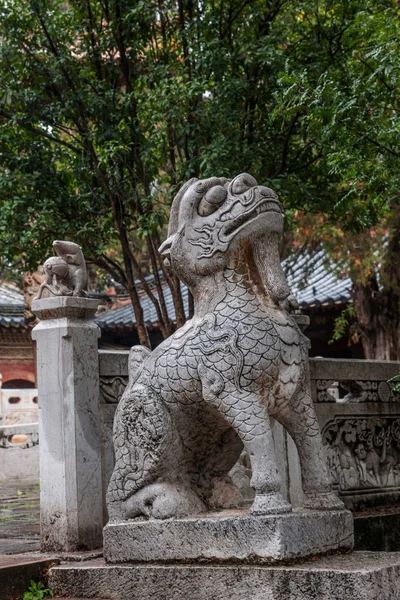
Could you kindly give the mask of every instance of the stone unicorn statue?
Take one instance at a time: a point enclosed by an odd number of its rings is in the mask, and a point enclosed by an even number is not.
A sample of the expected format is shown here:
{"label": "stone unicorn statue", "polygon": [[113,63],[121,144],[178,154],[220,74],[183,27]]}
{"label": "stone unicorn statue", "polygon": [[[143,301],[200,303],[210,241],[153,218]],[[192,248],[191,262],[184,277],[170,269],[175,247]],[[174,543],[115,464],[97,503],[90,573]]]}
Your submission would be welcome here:
{"label": "stone unicorn statue", "polygon": [[304,506],[311,509],[335,510],[344,506],[331,489],[319,427],[309,391],[308,372],[308,342],[285,307],[290,291],[280,263],[278,241],[283,228],[282,206],[273,190],[258,184],[251,175],[242,174],[230,181],[224,178],[190,179],[175,197],[171,210],[168,237],[160,249],[166,264],[191,290],[195,303],[195,316],[152,352],[142,347],[133,347],[130,355],[129,382],[117,409],[114,426],[115,466],[107,494],[107,502],[111,522],[141,516],[161,519],[203,513],[210,509],[210,500],[216,480],[225,477],[237,460],[244,446],[250,457],[255,498],[250,511],[256,515],[290,512],[291,506],[280,494],[281,482],[277,467],[269,416],[280,422],[292,436],[299,452],[305,497]]}

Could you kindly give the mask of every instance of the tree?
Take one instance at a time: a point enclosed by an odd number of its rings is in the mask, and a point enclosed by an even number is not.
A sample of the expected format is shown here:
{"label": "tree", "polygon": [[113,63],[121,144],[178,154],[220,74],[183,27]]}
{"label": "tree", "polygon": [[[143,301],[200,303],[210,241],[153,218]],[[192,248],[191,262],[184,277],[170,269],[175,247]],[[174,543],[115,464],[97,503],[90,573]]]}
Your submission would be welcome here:
{"label": "tree", "polygon": [[[281,113],[302,110],[310,125],[308,132],[325,150],[327,174],[339,180],[338,192],[324,218],[313,224],[307,223],[307,236],[298,228],[297,236],[309,244],[312,232],[313,243],[320,242],[336,262],[338,270],[351,277],[353,283],[352,296],[356,321],[355,328],[362,342],[366,358],[400,360],[400,217],[399,194],[400,140],[400,79],[398,41],[400,30],[400,11],[398,2],[368,2],[362,7],[353,2],[335,3],[325,3],[325,9],[301,14],[305,42],[303,48],[309,63],[305,68],[289,64],[282,77]],[[326,60],[325,70],[321,70],[324,56]]]}
{"label": "tree", "polygon": [[[157,251],[172,198],[180,184],[190,177],[231,176],[245,170],[280,193],[288,211],[289,228],[296,210],[323,212],[330,223],[359,231],[373,225],[397,205],[398,152],[391,141],[398,116],[396,46],[398,31],[398,5],[395,1],[239,0],[160,0],[132,3],[122,0],[31,0],[13,0],[0,10],[0,67],[4,75],[0,85],[0,228],[4,261],[21,260],[23,268],[36,266],[48,252],[50,238],[69,237],[81,243],[88,258],[124,285],[131,295],[141,343],[149,344],[139,300],[137,279],[154,303],[164,337],[172,330],[162,293],[162,276],[171,288],[179,326],[185,319],[179,283],[165,268]],[[148,257],[157,293],[146,281],[141,255]]]}

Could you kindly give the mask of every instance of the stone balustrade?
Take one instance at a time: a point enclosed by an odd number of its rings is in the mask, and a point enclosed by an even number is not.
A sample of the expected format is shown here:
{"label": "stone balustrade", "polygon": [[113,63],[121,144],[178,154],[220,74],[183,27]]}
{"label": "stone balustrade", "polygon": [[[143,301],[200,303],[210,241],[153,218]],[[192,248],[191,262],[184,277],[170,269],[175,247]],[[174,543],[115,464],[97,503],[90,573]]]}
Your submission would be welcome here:
{"label": "stone balustrade", "polygon": [[[82,308],[78,316],[70,316],[62,300],[61,315],[58,320],[47,305],[50,301],[46,298],[46,311],[40,308],[43,320],[34,333],[38,346],[39,393],[42,419],[41,436],[47,427],[47,439],[41,451],[42,531],[46,535],[46,522],[52,533],[42,545],[48,549],[72,549],[77,546],[93,547],[100,542],[101,529],[97,516],[103,514],[102,522],[106,522],[105,494],[114,463],[112,432],[115,410],[128,381],[128,352],[97,351],[97,329]],[[355,510],[398,502],[400,494],[400,395],[390,380],[400,372],[400,363],[389,362],[314,358],[310,360],[311,389],[335,487],[347,506]],[[275,443],[280,471],[284,474],[282,491],[294,506],[301,504],[302,491],[297,451],[291,439],[276,421],[273,425]],[[246,501],[251,499],[252,491],[249,485],[250,470],[244,454],[231,475],[239,486]],[[70,524],[65,525],[64,539],[53,525],[51,504],[56,500],[50,490],[58,490],[57,522],[62,522],[61,514],[71,510],[75,516],[73,536],[69,530]],[[96,514],[96,532],[86,530],[89,521],[93,522],[92,516]],[[83,504],[78,500],[80,496],[87,498],[90,487],[90,501]],[[67,457],[67,466],[63,472],[61,466]],[[81,298],[81,305],[91,301]],[[61,301],[52,298],[53,305]],[[70,494],[73,488],[79,496]]]}
{"label": "stone balustrade", "polygon": [[12,389],[0,388],[0,425],[11,425],[25,423],[32,423],[38,421],[38,393],[37,389]]}
{"label": "stone balustrade", "polygon": [[0,481],[10,483],[37,483],[39,480],[39,443],[38,422],[1,426],[0,429]]}
{"label": "stone balustrade", "polygon": [[[349,509],[360,510],[364,508],[397,503],[400,498],[400,393],[395,390],[395,382],[388,381],[400,373],[400,362],[364,360],[310,358],[310,380],[312,393],[328,457],[329,464],[335,487]],[[113,465],[112,428],[114,413],[128,380],[128,352],[99,351],[100,397],[102,421],[103,494],[106,489]],[[278,423],[274,423],[274,435],[279,465],[287,475],[283,480],[283,493],[296,506],[301,504],[302,496],[299,461],[293,441]],[[250,476],[247,462],[244,457],[233,471],[234,480],[241,483],[243,495],[248,499],[253,495],[248,485]]]}
{"label": "stone balustrade", "polygon": [[327,359],[310,359],[311,387],[334,485],[348,508],[356,511],[381,506],[398,504],[400,497],[400,394],[393,379],[400,372],[400,362],[390,361]]}
{"label": "stone balustrade", "polygon": [[311,358],[310,363],[310,374],[312,395],[314,403],[335,402],[380,402],[385,403],[400,402],[400,391],[396,391],[396,381],[389,381],[399,374],[400,368],[400,363],[395,361],[386,361],[347,359]]}

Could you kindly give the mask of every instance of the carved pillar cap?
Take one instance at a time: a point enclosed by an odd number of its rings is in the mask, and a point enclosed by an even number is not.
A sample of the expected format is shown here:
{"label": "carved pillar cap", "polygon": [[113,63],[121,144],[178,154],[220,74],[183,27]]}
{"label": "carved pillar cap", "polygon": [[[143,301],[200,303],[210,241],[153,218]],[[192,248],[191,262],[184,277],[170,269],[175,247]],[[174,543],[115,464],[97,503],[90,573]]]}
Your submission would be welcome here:
{"label": "carved pillar cap", "polygon": [[95,314],[100,302],[96,299],[68,296],[56,296],[32,301],[32,312],[41,320],[55,319],[69,317],[69,318],[88,319],[92,318]]}
{"label": "carved pillar cap", "polygon": [[307,327],[309,326],[310,322],[310,318],[308,315],[300,314],[291,314],[292,317],[300,328],[300,330],[304,332]]}

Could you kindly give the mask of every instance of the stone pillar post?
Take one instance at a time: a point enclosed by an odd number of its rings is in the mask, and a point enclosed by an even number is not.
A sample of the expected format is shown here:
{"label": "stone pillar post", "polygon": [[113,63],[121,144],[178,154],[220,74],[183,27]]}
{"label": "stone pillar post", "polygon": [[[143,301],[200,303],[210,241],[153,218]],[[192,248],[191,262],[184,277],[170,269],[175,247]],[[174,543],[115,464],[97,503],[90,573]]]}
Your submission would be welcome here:
{"label": "stone pillar post", "polygon": [[69,296],[60,296],[37,300],[32,303],[32,311],[42,320],[33,330],[32,337],[37,343],[37,360],[39,403],[41,547],[45,551],[71,551],[79,549],[92,549],[102,545],[102,528],[103,524],[102,507],[101,436],[99,393],[98,343],[101,331],[92,319],[98,306],[98,300]]}

